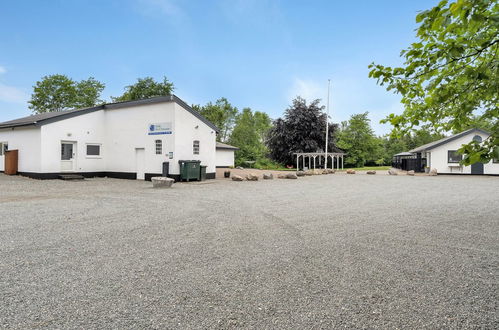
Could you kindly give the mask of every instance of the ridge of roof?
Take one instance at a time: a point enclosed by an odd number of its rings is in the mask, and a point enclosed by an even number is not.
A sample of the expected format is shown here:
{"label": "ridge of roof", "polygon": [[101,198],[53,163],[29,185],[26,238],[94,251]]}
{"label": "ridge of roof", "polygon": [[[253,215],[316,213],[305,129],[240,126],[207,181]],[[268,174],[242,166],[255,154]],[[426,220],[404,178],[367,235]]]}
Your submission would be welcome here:
{"label": "ridge of roof", "polygon": [[39,114],[32,115],[4,122],[0,122],[0,128],[10,128],[26,126],[39,126],[66,119],[100,110],[111,109],[116,109],[146,104],[150,104],[166,102],[174,102],[181,106],[185,110],[189,112],[218,133],[219,129],[211,122],[178,97],[174,95],[170,95],[168,96],[162,96],[138,100],[126,101],[112,103],[108,103],[92,107],[87,108],[48,112]]}
{"label": "ridge of roof", "polygon": [[452,135],[448,137],[445,137],[439,140],[428,143],[418,147],[411,150],[409,150],[409,152],[414,153],[422,152],[423,151],[430,150],[447,143],[464,136],[469,134],[473,132],[480,132],[484,134],[490,135],[490,133],[484,130],[477,128],[472,128],[462,132]]}

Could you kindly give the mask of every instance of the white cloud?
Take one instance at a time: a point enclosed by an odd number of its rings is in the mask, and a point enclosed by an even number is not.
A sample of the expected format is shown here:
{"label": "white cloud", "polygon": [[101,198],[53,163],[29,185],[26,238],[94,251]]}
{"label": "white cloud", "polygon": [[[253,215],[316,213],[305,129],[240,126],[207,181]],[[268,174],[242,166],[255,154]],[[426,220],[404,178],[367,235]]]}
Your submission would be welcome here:
{"label": "white cloud", "polygon": [[6,67],[0,66],[0,74],[3,74],[7,72],[8,71],[4,68]]}
{"label": "white cloud", "polygon": [[325,103],[327,99],[327,81],[321,82],[315,80],[307,79],[295,78],[292,86],[288,92],[287,99],[291,100],[299,96],[310,102],[316,99],[320,99]]}
{"label": "white cloud", "polygon": [[0,101],[2,101],[10,103],[26,103],[29,97],[27,93],[26,93],[22,90],[16,87],[5,85],[0,83]]}

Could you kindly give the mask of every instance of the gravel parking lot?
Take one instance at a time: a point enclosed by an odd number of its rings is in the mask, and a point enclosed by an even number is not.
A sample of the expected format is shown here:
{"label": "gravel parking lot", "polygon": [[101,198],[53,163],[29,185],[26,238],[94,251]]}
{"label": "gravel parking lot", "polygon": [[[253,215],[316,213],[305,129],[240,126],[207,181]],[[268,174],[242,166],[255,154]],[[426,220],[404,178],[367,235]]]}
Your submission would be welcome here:
{"label": "gravel parking lot", "polygon": [[439,176],[435,177],[381,176],[335,174],[287,180],[248,182],[213,180],[202,183],[177,184],[170,190],[152,190],[150,182],[109,179],[89,179],[82,182],[41,181],[0,175],[0,328],[180,328],[184,329],[213,328],[297,329],[346,328],[499,328],[499,177]]}

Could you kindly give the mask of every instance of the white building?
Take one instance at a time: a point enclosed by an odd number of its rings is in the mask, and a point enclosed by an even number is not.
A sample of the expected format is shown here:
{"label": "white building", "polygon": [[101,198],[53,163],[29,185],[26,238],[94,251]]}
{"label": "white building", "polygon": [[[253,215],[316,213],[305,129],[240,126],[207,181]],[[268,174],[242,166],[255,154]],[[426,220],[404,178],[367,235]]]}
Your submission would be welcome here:
{"label": "white building", "polygon": [[239,148],[226,144],[217,141],[216,146],[216,167],[219,168],[223,168],[234,167],[235,160],[235,156],[234,154],[236,150],[239,150]]}
{"label": "white building", "polygon": [[[85,176],[103,176],[134,179],[148,179],[162,174],[163,162],[169,162],[169,172],[171,176],[178,179],[179,173],[179,160],[200,160],[202,165],[207,165],[207,178],[215,178],[216,158],[216,141],[217,127],[174,95],[141,100],[101,105],[85,109],[38,114],[6,122],[0,123],[0,149],[18,150],[18,172],[22,175],[35,178],[56,178],[63,174],[73,173]],[[0,171],[4,171],[4,153],[0,151]]]}
{"label": "white building", "polygon": [[467,144],[473,140],[480,142],[486,139],[491,135],[487,132],[479,129],[470,129],[458,134],[421,146],[409,152],[422,159],[426,159],[426,165],[431,169],[436,169],[439,174],[478,174],[499,175],[499,160],[495,159],[486,164],[480,163],[476,163],[469,166],[464,166],[459,163],[463,157],[456,152],[463,144]]}

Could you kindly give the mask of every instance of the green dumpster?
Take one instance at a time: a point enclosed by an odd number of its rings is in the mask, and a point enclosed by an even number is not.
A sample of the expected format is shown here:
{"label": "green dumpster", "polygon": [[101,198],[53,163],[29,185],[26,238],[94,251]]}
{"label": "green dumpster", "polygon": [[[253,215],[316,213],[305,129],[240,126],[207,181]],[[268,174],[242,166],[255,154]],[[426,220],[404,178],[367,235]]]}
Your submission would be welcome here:
{"label": "green dumpster", "polygon": [[201,165],[200,168],[200,179],[201,181],[205,181],[206,179],[206,170],[207,166],[203,165]]}
{"label": "green dumpster", "polygon": [[180,174],[180,179],[181,181],[185,180],[187,181],[195,179],[196,180],[200,180],[200,161],[198,160],[179,160]]}

